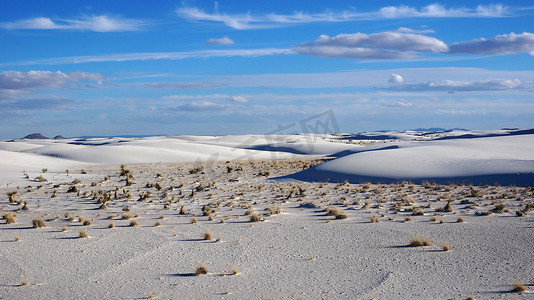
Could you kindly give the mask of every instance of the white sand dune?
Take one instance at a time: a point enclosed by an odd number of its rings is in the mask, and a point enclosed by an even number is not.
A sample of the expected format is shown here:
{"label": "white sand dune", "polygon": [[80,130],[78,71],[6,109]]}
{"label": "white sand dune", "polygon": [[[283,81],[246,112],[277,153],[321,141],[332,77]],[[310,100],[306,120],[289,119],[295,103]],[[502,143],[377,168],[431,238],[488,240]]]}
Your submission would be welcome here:
{"label": "white sand dune", "polygon": [[351,182],[379,182],[386,183],[405,180],[419,183],[426,180],[441,183],[461,183],[466,182],[476,184],[505,184],[528,185],[534,183],[534,134],[527,135],[486,137],[402,143],[391,143],[386,146],[375,147],[342,157],[287,177],[300,180],[313,181],[324,181],[329,180],[337,182],[347,180]]}
{"label": "white sand dune", "polygon": [[187,136],[165,137],[75,139],[55,140],[20,140],[0,142],[0,173],[33,172],[46,168],[52,171],[61,172],[69,168],[79,168],[87,165],[222,160],[274,159],[312,155],[330,156],[337,159],[285,178],[312,181],[388,182],[403,180],[418,182],[424,181],[466,183],[509,184],[528,185],[534,183],[534,133],[530,130],[495,130],[491,131],[405,132],[382,132],[355,134],[319,135],[249,135],[227,136]]}

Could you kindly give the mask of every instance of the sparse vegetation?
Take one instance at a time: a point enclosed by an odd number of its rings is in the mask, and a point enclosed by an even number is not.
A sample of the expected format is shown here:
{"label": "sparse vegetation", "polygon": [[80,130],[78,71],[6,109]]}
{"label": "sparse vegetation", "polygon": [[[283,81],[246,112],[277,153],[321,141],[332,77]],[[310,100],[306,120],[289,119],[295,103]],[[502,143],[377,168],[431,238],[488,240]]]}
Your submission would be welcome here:
{"label": "sparse vegetation", "polygon": [[512,291],[520,293],[526,291],[526,288],[522,282],[516,282],[513,287]]}
{"label": "sparse vegetation", "polygon": [[36,218],[35,217],[32,221],[32,224],[33,228],[39,228],[46,227],[45,221],[40,217]]}
{"label": "sparse vegetation", "polygon": [[79,238],[88,238],[88,234],[86,230],[85,229],[81,229],[79,232]]}
{"label": "sparse vegetation", "polygon": [[200,264],[196,269],[194,273],[195,276],[204,275],[208,274],[210,272],[205,264]]}
{"label": "sparse vegetation", "polygon": [[415,247],[428,246],[432,246],[432,244],[430,240],[426,237],[418,237],[420,236],[416,237],[411,240],[409,245]]}
{"label": "sparse vegetation", "polygon": [[12,213],[13,212],[8,212],[3,215],[3,219],[6,220],[6,224],[14,224],[16,221],[16,214]]}

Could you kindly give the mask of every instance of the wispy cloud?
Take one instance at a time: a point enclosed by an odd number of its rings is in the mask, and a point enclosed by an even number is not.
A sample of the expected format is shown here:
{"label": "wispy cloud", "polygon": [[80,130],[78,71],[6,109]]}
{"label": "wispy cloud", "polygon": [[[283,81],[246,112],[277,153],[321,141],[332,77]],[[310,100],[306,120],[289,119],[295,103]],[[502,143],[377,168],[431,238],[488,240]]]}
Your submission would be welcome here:
{"label": "wispy cloud", "polygon": [[190,89],[207,88],[211,88],[216,87],[216,85],[212,83],[206,82],[156,82],[152,83],[148,83],[144,84],[145,87],[161,89]]}
{"label": "wispy cloud", "polygon": [[159,52],[137,53],[114,54],[110,55],[90,56],[79,56],[65,57],[49,58],[37,60],[0,64],[0,66],[27,65],[49,65],[72,64],[108,62],[140,61],[159,60],[176,60],[192,58],[228,57],[253,57],[275,55],[285,55],[294,54],[293,49],[267,48],[262,49],[242,49],[220,50],[204,50],[185,52]]}
{"label": "wispy cloud", "polygon": [[441,81],[435,81],[415,83],[406,83],[396,84],[383,88],[387,90],[404,91],[442,91],[453,92],[476,91],[491,91],[500,90],[523,89],[527,88],[525,84],[518,79],[499,79],[495,80],[464,81],[455,81],[451,80]]}
{"label": "wispy cloud", "polygon": [[86,30],[98,32],[112,32],[137,31],[142,29],[148,25],[147,20],[129,19],[117,17],[112,17],[104,15],[99,15],[97,16],[87,16],[76,19],[53,19],[45,17],[40,17],[10,22],[0,23],[0,28],[11,30]]}
{"label": "wispy cloud", "polygon": [[508,7],[498,4],[480,5],[474,8],[468,8],[464,7],[456,8],[447,8],[444,6],[436,3],[419,8],[401,5],[402,6],[389,6],[380,8],[378,11],[364,12],[360,12],[355,10],[347,10],[339,12],[326,11],[321,13],[313,13],[311,14],[300,11],[295,12],[291,14],[278,14],[274,13],[262,15],[253,15],[249,13],[243,14],[234,14],[220,13],[217,6],[212,14],[195,7],[183,7],[176,10],[177,14],[181,17],[192,22],[207,21],[223,23],[229,27],[239,30],[270,28],[285,26],[295,24],[321,22],[344,22],[360,20],[374,20],[389,19],[412,18],[465,18],[498,17],[509,16],[510,14]]}
{"label": "wispy cloud", "polygon": [[513,33],[500,35],[490,38],[482,38],[469,41],[454,43],[450,45],[450,53],[454,54],[458,53],[481,54],[488,54],[505,55],[521,53],[527,53],[530,55],[534,55],[534,34],[526,32],[519,34],[517,34]]}
{"label": "wispy cloud", "polygon": [[225,105],[212,102],[208,101],[193,101],[191,102],[177,105],[170,107],[166,107],[165,110],[178,111],[209,111],[220,110],[225,109]]}
{"label": "wispy cloud", "polygon": [[231,45],[236,43],[231,39],[225,36],[221,38],[211,38],[206,41],[205,44],[214,45]]}
{"label": "wispy cloud", "polygon": [[102,75],[97,73],[75,72],[65,73],[58,71],[54,72],[48,71],[30,71],[26,72],[14,71],[4,71],[0,73],[0,89],[13,90],[18,90],[39,87],[59,87],[68,82],[95,81],[103,79]]}
{"label": "wispy cloud", "polygon": [[301,44],[295,50],[297,53],[324,57],[338,57],[353,58],[376,59],[408,59],[418,57],[414,52],[426,52],[443,53],[448,52],[448,46],[442,41],[433,37],[420,34],[397,32],[392,31],[370,34],[361,33],[347,34],[342,34],[332,37],[325,35],[321,35],[316,41]]}

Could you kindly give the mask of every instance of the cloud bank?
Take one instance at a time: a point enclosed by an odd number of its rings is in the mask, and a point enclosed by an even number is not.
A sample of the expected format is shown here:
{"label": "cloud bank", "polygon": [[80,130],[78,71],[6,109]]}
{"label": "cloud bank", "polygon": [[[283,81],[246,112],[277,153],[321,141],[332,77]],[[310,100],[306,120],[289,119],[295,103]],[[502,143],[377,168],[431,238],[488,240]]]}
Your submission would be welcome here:
{"label": "cloud bank", "polygon": [[451,92],[474,91],[492,91],[501,90],[522,89],[526,88],[525,84],[518,79],[498,79],[496,80],[463,81],[454,81],[452,80],[427,82],[395,84],[383,89],[398,91],[444,91]]}
{"label": "cloud bank", "polygon": [[225,36],[223,37],[218,39],[214,38],[211,38],[206,41],[205,44],[214,45],[231,45],[236,43],[231,39]]}

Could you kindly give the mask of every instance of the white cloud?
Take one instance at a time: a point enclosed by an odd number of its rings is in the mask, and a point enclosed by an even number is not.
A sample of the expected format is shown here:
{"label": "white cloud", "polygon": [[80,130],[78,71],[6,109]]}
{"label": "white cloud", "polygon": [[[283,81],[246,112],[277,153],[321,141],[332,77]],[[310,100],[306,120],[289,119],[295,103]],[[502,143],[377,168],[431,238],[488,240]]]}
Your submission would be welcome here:
{"label": "white cloud", "polygon": [[205,44],[220,45],[231,45],[236,43],[231,39],[225,36],[221,38],[211,38],[206,41]]}
{"label": "white cloud", "polygon": [[451,44],[450,49],[451,54],[463,53],[478,54],[490,54],[505,55],[521,53],[527,53],[530,55],[534,55],[534,34],[526,32],[519,34],[512,33],[508,34],[498,35],[490,39],[483,38]]}
{"label": "white cloud", "polygon": [[301,44],[294,50],[298,53],[316,56],[329,57],[362,58],[389,59],[407,59],[417,57],[414,52],[428,52],[441,53],[449,51],[447,45],[442,41],[435,38],[419,34],[396,32],[383,32],[371,34],[360,33],[348,34],[342,34],[332,37],[325,35],[321,35],[316,41]]}
{"label": "white cloud", "polygon": [[237,102],[244,103],[248,103],[249,101],[249,100],[242,96],[232,96],[232,101]]}
{"label": "white cloud", "polygon": [[223,105],[208,101],[192,101],[192,102],[181,104],[171,107],[166,107],[165,110],[182,111],[211,111],[224,109],[226,107]]}
{"label": "white cloud", "polygon": [[192,22],[199,21],[207,21],[224,23],[227,26],[239,30],[267,28],[286,26],[293,24],[320,22],[345,22],[359,20],[373,20],[407,18],[442,18],[475,17],[501,17],[510,15],[508,8],[500,4],[480,5],[475,8],[447,8],[439,4],[432,4],[424,7],[416,8],[402,5],[400,6],[389,6],[381,8],[377,11],[365,12],[361,12],[354,10],[347,10],[338,12],[326,11],[322,13],[305,13],[301,11],[297,11],[291,14],[280,14],[272,13],[264,15],[238,14],[233,14],[219,13],[217,4],[213,13],[208,13],[198,8],[192,7],[183,7],[176,10],[176,13],[181,17]]}
{"label": "white cloud", "polygon": [[396,84],[405,82],[404,81],[404,79],[401,75],[393,73],[388,81],[388,83]]}
{"label": "white cloud", "polygon": [[451,80],[430,82],[412,83],[398,84],[390,86],[384,89],[390,90],[403,91],[446,91],[450,92],[473,91],[485,91],[500,90],[523,89],[527,87],[518,79],[498,79],[496,80],[463,81],[455,81]]}
{"label": "white cloud", "polygon": [[163,89],[186,89],[207,88],[212,88],[216,86],[215,84],[207,82],[154,82],[152,83],[148,83],[144,84],[145,87]]}
{"label": "white cloud", "polygon": [[100,15],[98,16],[89,16],[76,19],[52,19],[44,17],[40,17],[12,22],[0,23],[1,28],[12,30],[26,29],[41,30],[88,30],[98,32],[109,32],[132,31],[140,30],[147,25],[147,22],[142,20],[130,19],[111,17],[104,15]]}
{"label": "white cloud", "polygon": [[384,101],[381,103],[383,106],[390,107],[399,107],[404,108],[411,107],[414,105],[410,102],[404,101]]}
{"label": "white cloud", "polygon": [[16,90],[37,87],[58,87],[67,82],[94,81],[100,80],[104,77],[97,73],[74,72],[64,73],[59,71],[55,72],[47,71],[30,71],[26,72],[14,71],[4,71],[0,73],[0,89]]}
{"label": "white cloud", "polygon": [[136,61],[163,60],[176,60],[192,58],[226,57],[234,57],[238,56],[245,57],[251,57],[275,55],[283,55],[294,54],[293,50],[289,49],[269,48],[263,49],[242,49],[220,50],[205,50],[186,52],[160,52],[138,53],[132,53],[92,56],[62,57],[20,62],[14,63],[0,64],[0,66],[25,65],[48,64],[48,65],[65,64],[74,64],[100,62],[113,62]]}

